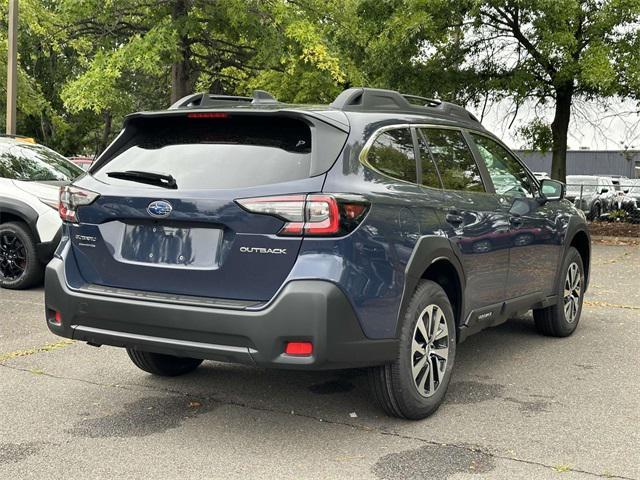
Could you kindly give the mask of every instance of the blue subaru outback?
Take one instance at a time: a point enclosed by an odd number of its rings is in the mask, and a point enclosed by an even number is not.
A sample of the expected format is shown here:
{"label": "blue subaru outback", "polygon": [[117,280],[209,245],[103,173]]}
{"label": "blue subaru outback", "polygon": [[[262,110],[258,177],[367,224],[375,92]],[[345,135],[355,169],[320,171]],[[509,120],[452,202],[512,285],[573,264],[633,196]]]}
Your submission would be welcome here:
{"label": "blue subaru outback", "polygon": [[195,94],[181,100],[167,110],[128,115],[121,133],[84,176],[60,190],[60,213],[64,223],[62,242],[46,271],[46,322],[53,333],[96,345],[123,346],[136,366],[155,375],[174,376],[194,370],[205,359],[266,367],[297,369],[368,368],[373,397],[388,414],[416,420],[434,412],[444,399],[455,361],[457,344],[471,334],[532,308],[536,327],[545,335],[565,337],[576,329],[589,276],[590,238],[583,214],[564,198],[564,184],[546,179],[539,182],[511,151],[464,109],[453,104],[385,90],[354,88],[344,91],[328,107],[281,104],[265,92],[257,91],[252,98]]}

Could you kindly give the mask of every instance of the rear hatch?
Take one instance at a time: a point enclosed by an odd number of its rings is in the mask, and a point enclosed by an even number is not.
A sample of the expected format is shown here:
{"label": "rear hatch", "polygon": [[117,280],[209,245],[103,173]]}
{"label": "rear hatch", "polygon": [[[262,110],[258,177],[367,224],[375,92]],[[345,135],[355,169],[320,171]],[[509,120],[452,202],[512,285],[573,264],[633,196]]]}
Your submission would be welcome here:
{"label": "rear hatch", "polygon": [[288,222],[276,216],[250,212],[238,204],[238,199],[272,196],[292,196],[321,191],[326,172],[336,160],[347,138],[347,127],[324,116],[288,111],[262,112],[249,110],[241,112],[171,112],[156,114],[140,114],[129,118],[121,135],[96,162],[88,175],[76,182],[74,186],[98,193],[99,197],[90,204],[77,209],[77,223],[70,223],[72,249],[83,279],[94,288],[137,290],[174,295],[261,302],[270,299],[281,286],[295,263],[302,237],[277,235]]}

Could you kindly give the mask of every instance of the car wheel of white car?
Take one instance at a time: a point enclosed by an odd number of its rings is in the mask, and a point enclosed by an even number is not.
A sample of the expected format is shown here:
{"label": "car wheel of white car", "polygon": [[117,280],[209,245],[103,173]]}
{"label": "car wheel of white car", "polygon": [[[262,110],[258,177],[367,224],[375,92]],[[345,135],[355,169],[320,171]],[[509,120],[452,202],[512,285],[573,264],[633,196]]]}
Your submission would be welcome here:
{"label": "car wheel of white car", "polygon": [[24,224],[17,222],[0,223],[0,287],[10,289],[26,289],[39,283],[42,279],[43,268],[37,257],[34,237]]}

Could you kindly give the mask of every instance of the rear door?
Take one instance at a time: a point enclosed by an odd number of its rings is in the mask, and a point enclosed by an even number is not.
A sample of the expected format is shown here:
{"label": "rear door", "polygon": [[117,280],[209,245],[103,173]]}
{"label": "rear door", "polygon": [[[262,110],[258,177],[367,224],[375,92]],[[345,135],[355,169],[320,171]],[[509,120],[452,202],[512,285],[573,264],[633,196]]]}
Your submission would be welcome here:
{"label": "rear door", "polygon": [[[238,114],[219,112],[181,114],[134,118],[126,127],[120,138],[76,185],[101,194],[95,202],[78,210],[79,225],[71,225],[72,248],[84,281],[93,286],[223,299],[262,301],[270,299],[283,284],[297,257],[302,238],[279,235],[286,222],[284,218],[249,212],[238,204],[238,199],[284,196],[295,211],[305,193],[321,191],[326,171],[334,162],[346,139],[346,132],[316,119],[288,114]],[[153,182],[142,183],[126,178],[132,171],[159,174],[174,180],[176,188],[165,188]]]}
{"label": "rear door", "polygon": [[506,291],[506,299],[512,299],[528,295],[542,293],[549,296],[553,291],[557,266],[560,259],[562,240],[560,236],[561,222],[566,221],[557,201],[541,203],[538,198],[538,184],[525,167],[503,146],[493,139],[478,133],[470,134],[490,176],[502,210],[508,215],[510,252],[509,272]]}
{"label": "rear door", "polygon": [[502,212],[496,196],[487,192],[477,165],[462,132],[457,129],[430,127],[418,129],[419,143],[423,165],[423,182],[433,183],[433,179],[429,175],[429,164],[432,160],[436,166],[444,188],[441,215],[444,220],[443,229],[461,260],[466,278],[466,290],[465,294],[467,311],[480,309],[503,301],[508,271],[509,253],[509,226],[506,213]]}

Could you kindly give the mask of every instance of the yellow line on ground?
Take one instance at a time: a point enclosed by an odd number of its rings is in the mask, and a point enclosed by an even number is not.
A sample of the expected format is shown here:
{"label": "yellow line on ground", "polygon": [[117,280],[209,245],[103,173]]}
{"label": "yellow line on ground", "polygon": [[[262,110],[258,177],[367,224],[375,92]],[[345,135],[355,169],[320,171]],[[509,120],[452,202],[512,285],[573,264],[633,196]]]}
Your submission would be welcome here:
{"label": "yellow line on ground", "polygon": [[636,310],[640,310],[640,306],[636,306],[617,304],[607,302],[599,301],[592,301],[586,300],[585,299],[584,304],[590,306],[605,307],[618,308]]}
{"label": "yellow line on ground", "polygon": [[74,343],[74,340],[66,339],[59,342],[53,343],[46,343],[45,345],[25,350],[21,350],[5,353],[0,353],[0,362],[19,357],[27,356],[39,353],[44,353],[59,349],[64,348]]}

